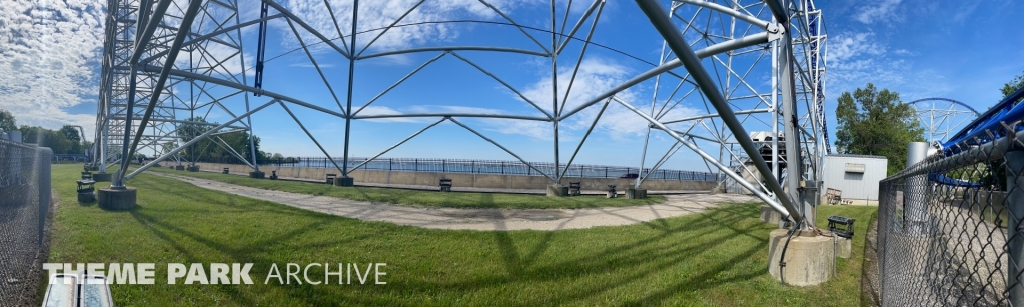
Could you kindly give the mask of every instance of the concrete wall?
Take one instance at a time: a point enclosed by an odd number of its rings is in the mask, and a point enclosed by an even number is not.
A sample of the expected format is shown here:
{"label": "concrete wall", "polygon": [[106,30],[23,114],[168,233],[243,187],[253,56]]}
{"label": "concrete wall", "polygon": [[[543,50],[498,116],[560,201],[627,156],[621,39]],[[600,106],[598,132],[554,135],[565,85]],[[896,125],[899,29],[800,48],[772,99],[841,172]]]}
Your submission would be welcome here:
{"label": "concrete wall", "polygon": [[[535,176],[450,173],[428,172],[411,172],[364,170],[358,170],[348,174],[357,182],[385,184],[437,186],[439,178],[448,178],[453,180],[453,186],[460,187],[496,188],[503,189],[545,189],[552,182],[545,176]],[[640,187],[654,191],[676,190],[695,191],[710,191],[716,184],[715,182],[658,180],[647,180]],[[268,167],[261,167],[268,177],[273,170],[281,177],[301,178],[319,180],[324,180],[329,172],[340,176],[338,169],[283,167]],[[571,182],[580,181],[582,190],[595,190],[604,191],[608,189],[607,185],[612,184],[617,185],[617,190],[623,190],[636,179],[590,178],[564,177],[561,183],[566,186]],[[200,169],[219,172],[227,167],[232,174],[246,174],[252,170],[249,166],[237,164],[197,163]]]}

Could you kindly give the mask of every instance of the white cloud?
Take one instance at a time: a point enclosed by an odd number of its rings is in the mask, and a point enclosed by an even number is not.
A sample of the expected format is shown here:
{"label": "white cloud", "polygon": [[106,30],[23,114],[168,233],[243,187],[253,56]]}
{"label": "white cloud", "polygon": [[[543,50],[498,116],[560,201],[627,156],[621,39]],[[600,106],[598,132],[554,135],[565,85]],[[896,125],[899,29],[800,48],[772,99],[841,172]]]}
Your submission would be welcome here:
{"label": "white cloud", "polygon": [[[878,41],[872,32],[866,33],[839,33],[830,39],[828,76],[829,90],[828,97],[838,97],[839,93],[864,86],[869,82],[874,83],[876,87],[893,89],[906,87],[905,85],[911,84],[923,78],[920,73],[913,71],[910,63],[901,57],[897,58],[890,57],[887,45]],[[900,56],[915,55],[912,51],[898,49],[890,54]],[[932,76],[932,80],[941,76]],[[915,85],[911,87],[920,87]]]}
{"label": "white cloud", "polygon": [[[350,35],[352,22],[352,1],[333,0],[329,1],[337,21],[336,27],[323,1],[319,0],[293,0],[284,5],[287,9],[325,36],[331,39],[338,37],[338,28],[346,35]],[[501,17],[477,0],[439,0],[425,2],[405,16],[400,23],[404,24],[431,21],[440,21],[451,20],[463,17],[488,20]],[[393,28],[374,42],[371,49],[392,49],[422,44],[428,41],[448,41],[459,35],[453,26],[445,24],[425,24],[421,25]],[[414,7],[418,0],[396,0],[392,1],[360,1],[357,31],[361,32],[386,27]],[[298,44],[286,22],[272,22],[281,32],[286,39],[281,43],[288,48]],[[487,2],[504,12],[508,13],[516,7],[525,3],[524,1],[492,0]],[[380,34],[378,30],[360,34],[357,39],[357,45],[361,47]],[[306,44],[311,44],[320,41],[307,31],[299,29],[299,33]],[[321,51],[331,47],[321,44],[312,48]],[[338,46],[343,46],[341,42],[335,41]]]}
{"label": "white cloud", "polygon": [[[632,70],[613,61],[600,58],[586,58],[581,64],[565,105],[565,112],[572,110],[588,101],[633,77]],[[617,139],[643,135],[646,131],[649,122],[619,104],[612,102],[598,123],[597,129],[602,131]],[[549,104],[552,98],[552,77],[543,77],[528,85],[522,92],[525,97],[542,106]],[[560,128],[567,132],[582,132],[589,128],[600,109],[601,102],[576,114],[562,122]],[[567,65],[560,68],[558,74],[558,100],[562,100],[572,75],[573,66]],[[664,117],[668,119],[690,116],[700,113],[695,109],[679,106]],[[637,107],[640,95],[635,94],[637,86],[615,95]]]}
{"label": "white cloud", "polygon": [[886,22],[900,19],[897,13],[897,9],[902,0],[882,0],[878,1],[871,1],[861,6],[859,11],[854,17],[854,19],[863,23],[868,24],[879,22]]}
{"label": "white cloud", "polygon": [[876,41],[874,33],[870,32],[861,32],[859,33],[840,33],[830,40],[828,53],[831,61],[835,61],[842,62],[848,59],[860,57],[862,55],[880,55],[885,53],[886,47],[882,44]]}
{"label": "white cloud", "polygon": [[[311,63],[294,63],[289,65],[291,67],[313,68],[317,67],[315,66]],[[333,64],[327,63],[328,64],[322,63],[317,63],[317,66],[322,69],[325,68],[333,68],[334,66]]]}
{"label": "white cloud", "polygon": [[105,7],[98,1],[67,0],[62,2],[6,1],[0,10],[0,108],[11,111],[16,117],[19,125],[36,125],[55,129],[66,124],[82,125],[86,130],[87,138],[91,139],[95,126],[95,116],[91,114],[69,114],[65,109],[91,101],[82,97],[98,95],[98,63],[103,37],[102,27]]}
{"label": "white cloud", "polygon": [[914,52],[904,49],[898,49],[894,51],[894,54],[898,55],[909,56],[916,56],[917,54],[918,53]]}
{"label": "white cloud", "polygon": [[[370,105],[366,107],[356,115],[359,116],[386,115],[399,115],[404,113],[387,107]],[[385,118],[365,119],[361,119],[368,121],[373,122],[396,123],[394,122],[409,123],[416,123],[425,122],[424,118],[410,117],[396,117],[394,118]]]}

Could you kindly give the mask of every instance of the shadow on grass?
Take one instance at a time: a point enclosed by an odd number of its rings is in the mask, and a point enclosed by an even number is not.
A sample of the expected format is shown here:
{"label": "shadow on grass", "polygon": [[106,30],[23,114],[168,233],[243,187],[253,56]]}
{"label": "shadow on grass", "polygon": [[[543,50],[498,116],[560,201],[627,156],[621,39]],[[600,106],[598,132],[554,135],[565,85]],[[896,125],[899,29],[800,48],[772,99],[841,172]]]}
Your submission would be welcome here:
{"label": "shadow on grass", "polygon": [[[518,305],[597,304],[664,304],[698,290],[747,281],[766,275],[767,267],[758,259],[766,257],[767,233],[772,227],[759,222],[758,207],[751,205],[726,205],[697,216],[647,222],[645,227],[601,227],[590,229],[555,231],[498,231],[490,232],[429,230],[378,223],[361,222],[215,192],[197,193],[192,184],[154,178],[139,177],[154,196],[176,196],[181,205],[146,206],[127,211],[134,221],[184,258],[175,262],[229,262],[254,263],[253,280],[260,288],[269,265],[306,261],[354,261],[370,259],[389,259],[389,276],[397,276],[384,287],[365,285],[326,286],[269,284],[273,291],[250,289],[233,285],[209,286],[233,300],[234,304],[250,306],[265,303],[265,293],[283,293],[291,305],[451,305],[458,301],[478,304],[497,303],[518,291],[538,293],[505,302]],[[463,276],[447,277],[434,271],[411,267],[414,263],[440,267],[440,271]],[[493,194],[477,194],[478,202],[493,207]],[[475,250],[495,253],[478,256],[457,255]],[[470,268],[459,268],[451,262],[467,259]],[[235,218],[243,222],[238,223],[209,221]],[[357,189],[357,193],[369,198],[365,190]],[[480,269],[493,264],[497,270]],[[407,253],[401,256],[387,257],[392,253]],[[254,223],[253,228],[245,228],[244,223]],[[341,252],[315,252],[336,249]]]}

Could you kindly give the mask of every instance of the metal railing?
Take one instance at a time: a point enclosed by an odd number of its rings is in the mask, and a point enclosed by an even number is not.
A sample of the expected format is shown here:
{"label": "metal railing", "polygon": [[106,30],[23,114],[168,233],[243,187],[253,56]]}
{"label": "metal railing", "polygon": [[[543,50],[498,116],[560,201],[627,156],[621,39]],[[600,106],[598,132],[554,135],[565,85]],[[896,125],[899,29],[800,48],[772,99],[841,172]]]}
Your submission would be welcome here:
{"label": "metal railing", "polygon": [[[543,176],[539,172],[518,161],[456,159],[382,158],[378,158],[364,165],[359,169],[372,170],[414,172],[432,172],[519,175],[528,176]],[[593,178],[618,178],[632,174],[640,174],[639,168],[592,165],[573,164],[564,175],[568,177]],[[703,172],[658,169],[652,172],[648,169],[644,169],[643,175],[649,175],[646,180],[709,181],[719,181],[718,174]],[[324,157],[298,157],[280,159],[260,160],[258,165],[293,167],[316,168],[334,168],[334,164],[328,159]],[[225,158],[201,158],[198,162],[232,164],[247,164],[242,161],[233,157]],[[530,162],[531,165],[547,174],[552,174],[554,169],[554,163],[536,162]],[[349,157],[349,168],[363,163],[368,158]],[[340,165],[342,158],[333,158]]]}
{"label": "metal railing", "polygon": [[36,285],[26,285],[30,280],[30,276],[36,256],[42,246],[45,222],[50,202],[50,165],[53,152],[48,148],[42,148],[0,139],[0,302],[17,304],[26,288],[36,289]]}
{"label": "metal railing", "polygon": [[1021,283],[1024,261],[1024,239],[1020,226],[1024,219],[1024,134],[1018,125],[1001,127],[1000,131],[989,131],[989,135],[1007,136],[987,142],[963,142],[950,147],[881,182],[878,223],[879,295],[883,306],[1024,306],[1024,287]]}

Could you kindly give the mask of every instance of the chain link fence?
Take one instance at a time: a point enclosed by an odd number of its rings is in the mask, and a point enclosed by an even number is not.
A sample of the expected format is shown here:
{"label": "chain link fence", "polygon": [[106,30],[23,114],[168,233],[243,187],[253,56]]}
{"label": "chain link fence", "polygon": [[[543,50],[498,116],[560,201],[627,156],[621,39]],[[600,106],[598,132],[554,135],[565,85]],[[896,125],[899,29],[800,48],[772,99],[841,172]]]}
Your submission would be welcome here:
{"label": "chain link fence", "polygon": [[1021,283],[1024,261],[1024,239],[1021,228],[1024,217],[1024,133],[1015,125],[988,132],[989,141],[977,139],[966,141],[946,149],[881,182],[878,224],[879,293],[882,306],[1024,306],[1024,287]]}
{"label": "chain link fence", "polygon": [[[543,176],[538,171],[519,161],[459,159],[394,158],[376,158],[359,168],[365,170],[420,172],[465,173],[470,174],[492,174],[534,176]],[[573,164],[564,174],[569,177],[592,178],[635,178],[641,174],[640,168],[595,165]],[[706,172],[644,168],[642,174],[648,180],[705,181],[719,181],[724,179],[723,175]],[[259,166],[275,166],[317,168],[335,168],[327,157],[292,157],[288,158],[260,160]],[[199,158],[199,162],[231,164],[247,164],[234,156],[225,158]],[[544,162],[528,162],[535,168],[549,175],[555,173],[554,163]],[[349,157],[349,167],[353,167],[370,159],[362,157]],[[335,163],[341,164],[342,158],[334,157]],[[557,170],[565,169],[565,164],[561,164]]]}
{"label": "chain link fence", "polygon": [[53,152],[47,148],[42,148],[0,139],[0,306],[18,302],[26,288],[35,289],[35,285],[28,285],[31,281],[30,275],[36,255],[42,246],[44,226],[50,202],[50,165]]}

